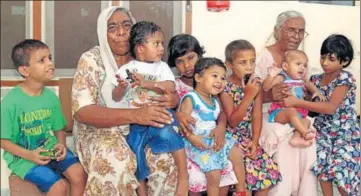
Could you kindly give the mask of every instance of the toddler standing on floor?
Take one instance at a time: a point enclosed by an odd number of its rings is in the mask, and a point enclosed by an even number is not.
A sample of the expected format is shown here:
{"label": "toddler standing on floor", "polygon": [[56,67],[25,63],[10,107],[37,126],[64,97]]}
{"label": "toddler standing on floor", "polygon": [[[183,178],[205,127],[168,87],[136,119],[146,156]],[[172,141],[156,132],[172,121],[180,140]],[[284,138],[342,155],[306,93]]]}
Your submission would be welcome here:
{"label": "toddler standing on floor", "polygon": [[226,134],[226,138],[224,147],[218,151],[214,151],[210,149],[214,142],[214,138],[209,138],[211,131],[215,128],[217,119],[220,111],[220,105],[214,96],[222,92],[224,88],[225,82],[226,67],[221,60],[214,58],[203,58],[198,61],[195,67],[194,82],[194,90],[186,94],[182,99],[179,107],[180,111],[190,115],[197,120],[194,126],[193,133],[189,133],[184,140],[187,157],[199,166],[206,176],[207,180],[207,196],[218,196],[221,171],[226,165],[228,159],[232,162],[233,168],[238,181],[236,185],[236,192],[232,195],[239,196],[246,196],[245,185],[245,168],[242,160],[243,158],[241,150],[235,146],[236,141],[232,138],[230,134]]}

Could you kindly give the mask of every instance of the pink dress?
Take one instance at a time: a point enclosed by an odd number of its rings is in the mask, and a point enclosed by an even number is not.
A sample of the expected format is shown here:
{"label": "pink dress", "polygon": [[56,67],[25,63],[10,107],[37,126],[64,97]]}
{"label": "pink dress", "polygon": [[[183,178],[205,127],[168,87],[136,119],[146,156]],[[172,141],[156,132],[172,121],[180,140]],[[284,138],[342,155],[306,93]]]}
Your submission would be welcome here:
{"label": "pink dress", "polygon": [[[289,141],[293,134],[293,129],[288,124],[284,125],[277,123],[268,123],[268,114],[269,104],[265,103],[263,106],[263,124],[260,139],[260,144],[271,157],[273,154],[273,158],[278,164],[283,180],[269,190],[268,196],[288,196],[292,195],[297,196],[318,196],[317,187],[317,179],[310,169],[316,161],[316,145],[314,144],[307,148],[295,148],[289,145]],[[267,68],[275,64],[272,54],[266,49],[257,59],[256,72],[263,80],[267,75]]]}
{"label": "pink dress", "polygon": [[[205,175],[195,163],[188,159],[187,160],[187,167],[189,175],[189,191],[194,192],[201,192],[206,191],[207,183],[206,177]],[[231,162],[228,159],[228,163],[227,165],[221,172],[221,176],[220,187],[236,184],[238,182],[233,170]],[[194,89],[184,83],[178,78],[176,80],[176,90],[179,97],[181,98],[190,91]]]}

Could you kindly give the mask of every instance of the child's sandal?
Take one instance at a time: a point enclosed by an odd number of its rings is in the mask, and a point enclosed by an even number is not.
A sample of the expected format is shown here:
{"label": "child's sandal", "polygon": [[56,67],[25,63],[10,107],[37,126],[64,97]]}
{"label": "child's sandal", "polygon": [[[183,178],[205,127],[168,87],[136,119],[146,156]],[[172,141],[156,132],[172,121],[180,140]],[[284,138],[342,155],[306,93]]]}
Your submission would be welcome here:
{"label": "child's sandal", "polygon": [[247,196],[246,191],[241,191],[239,192],[233,192],[233,196]]}

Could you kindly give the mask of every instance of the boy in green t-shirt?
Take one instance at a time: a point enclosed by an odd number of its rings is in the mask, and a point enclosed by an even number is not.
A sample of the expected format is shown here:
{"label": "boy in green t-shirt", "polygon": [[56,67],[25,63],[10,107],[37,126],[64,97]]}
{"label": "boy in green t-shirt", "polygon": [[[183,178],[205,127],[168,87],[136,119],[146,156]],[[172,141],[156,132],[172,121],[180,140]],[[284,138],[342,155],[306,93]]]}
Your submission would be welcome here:
{"label": "boy in green t-shirt", "polygon": [[41,192],[47,192],[47,196],[58,195],[67,195],[67,184],[60,174],[63,174],[70,182],[72,196],[83,195],[86,181],[85,178],[85,173],[77,157],[70,151],[66,148],[65,134],[63,130],[66,124],[61,108],[59,99],[55,94],[44,86],[44,83],[51,80],[54,76],[54,67],[48,46],[40,41],[36,40],[27,39],[14,46],[12,53],[12,59],[17,71],[26,79],[22,83],[12,89],[3,99],[1,105],[1,146],[5,151],[3,156],[8,165],[9,169],[16,175],[37,185]]}

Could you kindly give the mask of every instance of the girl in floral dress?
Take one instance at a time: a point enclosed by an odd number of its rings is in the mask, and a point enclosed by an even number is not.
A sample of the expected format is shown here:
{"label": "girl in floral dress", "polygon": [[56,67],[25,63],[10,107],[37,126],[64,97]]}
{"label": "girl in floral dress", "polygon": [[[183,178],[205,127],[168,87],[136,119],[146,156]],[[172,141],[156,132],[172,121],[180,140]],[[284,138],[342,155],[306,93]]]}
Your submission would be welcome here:
{"label": "girl in floral dress", "polygon": [[[193,84],[194,68],[197,61],[204,54],[204,50],[194,36],[186,34],[180,34],[171,38],[168,47],[168,64],[171,68],[175,67],[182,77],[176,79],[176,91],[180,98],[189,92],[193,90]],[[207,183],[205,175],[195,163],[188,159],[187,161],[187,165],[189,176],[189,186],[190,196],[200,196],[202,191],[206,191],[206,187]],[[237,179],[233,171],[231,162],[229,161],[225,168],[221,171],[220,190],[220,196],[225,196],[228,194],[229,186],[237,183]],[[184,115],[180,112],[176,112],[179,123],[182,130],[186,130],[186,127],[195,123],[195,119],[188,115]],[[217,121],[217,126],[214,130],[220,133],[218,138],[223,139],[220,143],[224,143],[224,132],[226,129],[226,120],[223,113],[224,119],[220,118]],[[217,142],[217,134],[214,135]],[[224,146],[220,145],[219,144],[218,149]]]}
{"label": "girl in floral dress", "polygon": [[[245,154],[244,160],[246,171],[246,181],[247,189],[256,192],[256,196],[267,195],[268,188],[274,185],[281,180],[281,176],[279,172],[278,167],[273,161],[263,150],[258,144],[262,123],[262,90],[260,90],[260,83],[258,78],[254,77],[255,63],[255,50],[252,44],[245,40],[235,40],[228,44],[225,51],[226,61],[227,67],[232,70],[232,74],[228,76],[226,86],[224,91],[220,96],[224,111],[228,120],[228,131],[232,133],[234,138],[238,140],[240,148],[244,150]],[[248,82],[244,81],[245,74],[252,74]]]}
{"label": "girl in floral dress", "polygon": [[284,100],[285,105],[292,108],[294,106],[320,113],[315,119],[313,126],[317,129],[316,141],[317,147],[317,161],[312,170],[318,177],[324,195],[333,195],[332,183],[338,187],[338,191],[343,196],[350,195],[357,195],[360,190],[360,129],[357,122],[355,98],[356,86],[354,78],[351,73],[342,69],[349,66],[353,58],[354,51],[350,42],[344,35],[331,35],[322,43],[320,63],[324,73],[311,76],[311,80],[326,98],[325,102],[316,103],[300,100],[293,97],[289,97]]}

